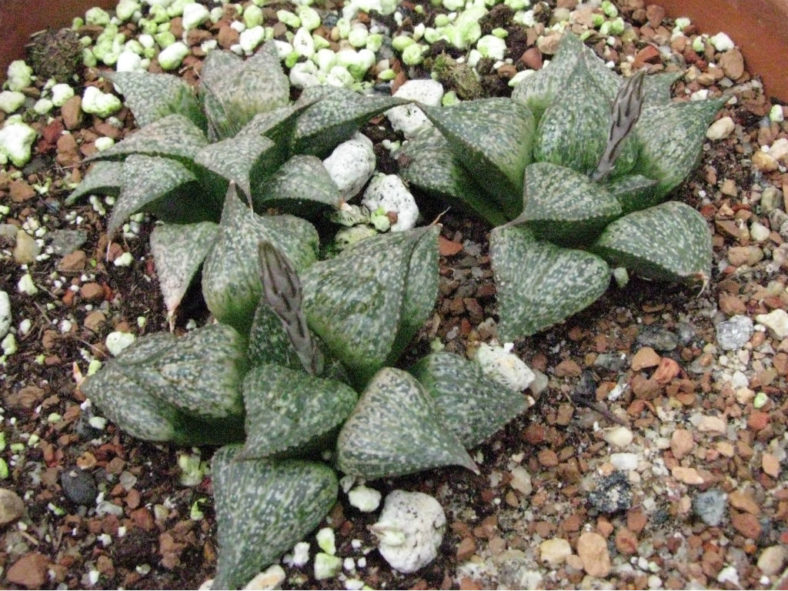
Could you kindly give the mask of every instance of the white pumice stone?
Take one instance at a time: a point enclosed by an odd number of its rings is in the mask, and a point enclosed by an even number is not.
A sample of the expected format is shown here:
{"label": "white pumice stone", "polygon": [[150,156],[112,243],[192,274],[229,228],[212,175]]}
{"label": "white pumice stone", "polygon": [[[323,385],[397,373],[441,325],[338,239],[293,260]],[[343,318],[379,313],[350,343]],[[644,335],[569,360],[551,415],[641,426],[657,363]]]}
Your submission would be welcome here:
{"label": "white pumice stone", "polygon": [[208,20],[210,16],[210,11],[205,5],[195,2],[184,4],[183,8],[182,23],[184,29],[188,31],[199,26]]}
{"label": "white pumice stone", "polygon": [[31,274],[27,273],[21,277],[17,285],[17,289],[19,293],[32,296],[38,293],[38,289],[33,281]]}
{"label": "white pumice stone", "polygon": [[372,142],[365,136],[357,131],[351,139],[338,145],[331,154],[323,162],[331,178],[337,185],[343,198],[349,200],[360,192],[375,170],[376,161]]}
{"label": "white pumice stone", "polygon": [[163,70],[172,70],[179,67],[185,57],[189,54],[190,49],[184,42],[176,41],[162,50],[158,56],[158,60]]}
{"label": "white pumice stone", "polygon": [[334,530],[328,526],[320,529],[316,534],[316,540],[319,547],[326,553],[332,555],[336,553],[335,536]]}
{"label": "white pumice stone", "polygon": [[[393,96],[414,101],[429,106],[440,106],[444,93],[444,88],[438,81],[426,79],[410,80],[399,87]],[[395,131],[400,131],[408,138],[413,137],[422,127],[432,125],[416,103],[405,105],[401,105],[388,110],[385,114]]]}
{"label": "white pumice stone", "polygon": [[395,212],[398,220],[390,226],[393,232],[410,230],[415,227],[419,214],[418,207],[414,198],[399,176],[392,174],[388,175],[378,174],[373,177],[364,193],[362,204],[372,212],[382,208],[384,212]]}
{"label": "white pumice stone", "polygon": [[314,577],[318,580],[333,578],[339,573],[342,567],[342,558],[321,552],[316,554],[314,564]]}
{"label": "white pumice stone", "polygon": [[244,588],[247,591],[257,591],[277,589],[281,589],[281,584],[285,581],[286,574],[283,568],[279,564],[274,564],[251,579]]}
{"label": "white pumice stone", "polygon": [[415,572],[432,562],[436,558],[446,526],[445,514],[439,502],[433,497],[423,493],[394,490],[386,497],[379,521],[369,528],[378,539],[378,549],[385,560],[396,570],[403,573]]}
{"label": "white pumice stone", "polygon": [[374,511],[379,507],[381,499],[381,492],[363,485],[359,485],[348,492],[348,497],[350,504],[362,512],[370,512]]}
{"label": "white pumice stone", "polygon": [[511,343],[502,346],[483,343],[478,348],[475,359],[481,366],[483,373],[501,384],[517,391],[521,391],[528,387],[535,378],[533,371],[518,357],[511,352],[513,347]]}
{"label": "white pumice stone", "polygon": [[[89,86],[85,88],[82,99],[82,110],[86,113],[98,115],[100,117],[105,118],[119,111],[123,104],[118,97],[110,93],[105,93],[94,86]],[[160,62],[163,68],[165,67],[161,60],[161,54],[168,50],[163,50],[160,55]]]}
{"label": "white pumice stone", "polygon": [[12,320],[12,314],[10,300],[8,293],[5,291],[0,291],[0,338],[4,337],[9,332]]}
{"label": "white pumice stone", "polygon": [[21,107],[25,101],[25,96],[22,92],[5,90],[0,93],[0,110],[1,110],[8,114],[12,113]]}
{"label": "white pumice stone", "polygon": [[31,154],[31,147],[37,135],[34,129],[28,125],[20,121],[8,121],[0,131],[0,154],[10,161],[16,166],[21,168],[30,160]]}
{"label": "white pumice stone", "polygon": [[107,335],[105,342],[108,351],[114,356],[118,355],[135,341],[135,334],[118,331],[114,331]]}

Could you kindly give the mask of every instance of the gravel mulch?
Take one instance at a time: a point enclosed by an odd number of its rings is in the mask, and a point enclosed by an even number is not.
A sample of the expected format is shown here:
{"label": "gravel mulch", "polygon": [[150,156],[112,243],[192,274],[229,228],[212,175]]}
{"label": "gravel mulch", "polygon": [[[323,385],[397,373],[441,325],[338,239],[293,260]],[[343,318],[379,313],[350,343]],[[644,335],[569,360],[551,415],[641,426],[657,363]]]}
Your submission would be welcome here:
{"label": "gravel mulch", "polygon": [[[699,167],[676,194],[702,212],[714,234],[714,274],[703,292],[633,279],[566,323],[516,344],[515,351],[540,377],[530,392],[537,404],[473,453],[482,474],[446,469],[368,484],[383,493],[398,488],[428,492],[443,504],[449,524],[438,559],[415,575],[400,575],[383,560],[368,529],[378,513],[362,514],[343,495],[325,523],[335,531],[337,554],[345,560],[341,576],[316,581],[311,560],[301,566],[284,563],[284,588],[554,588],[785,588],[788,584],[788,435],[788,122],[788,108],[771,104],[735,47],[719,50],[690,23],[678,36],[660,6],[625,0],[616,5],[631,28],[625,36],[590,39],[599,54],[622,70],[685,70],[673,89],[676,97],[725,94],[731,98],[710,130]],[[9,164],[0,171],[0,289],[9,297],[11,320],[1,365],[0,500],[0,579],[6,588],[195,588],[214,575],[216,555],[210,476],[184,482],[186,460],[208,460],[212,452],[153,445],[131,439],[95,413],[75,384],[92,361],[108,358],[107,342],[122,333],[141,335],[168,329],[148,242],[153,220],[139,215],[110,243],[106,234],[106,199],[66,208],[62,203],[101,136],[118,140],[135,127],[125,108],[114,116],[121,125],[82,113],[76,99],[32,121],[38,133],[33,159],[20,170]],[[489,228],[452,210],[442,216],[440,301],[412,350],[423,353],[436,335],[450,351],[463,353],[495,337],[495,294],[487,252]],[[511,25],[509,8],[496,6],[482,27],[508,27],[507,63],[495,70],[491,59],[479,64],[486,94],[508,94],[507,79],[526,67],[537,67],[554,52],[557,35],[544,25],[567,15],[575,32],[587,30],[601,9],[562,0],[535,4],[533,25]],[[198,28],[180,72],[194,81],[203,54],[199,45],[209,38],[234,43],[229,14],[222,22]],[[401,2],[399,22],[381,18],[392,36],[435,18],[431,2]],[[176,330],[208,320],[198,294],[192,293],[180,313]],[[409,68],[392,58],[396,84],[425,74],[430,62]],[[372,139],[396,138],[381,118],[364,130]],[[87,68],[80,82],[111,90],[96,68]],[[396,170],[396,161],[378,147],[380,165]],[[23,90],[32,105],[42,92],[40,83]],[[441,213],[440,205],[422,204],[425,218]],[[274,8],[264,8],[266,23],[277,20]],[[361,13],[355,19],[368,24],[376,17]]]}

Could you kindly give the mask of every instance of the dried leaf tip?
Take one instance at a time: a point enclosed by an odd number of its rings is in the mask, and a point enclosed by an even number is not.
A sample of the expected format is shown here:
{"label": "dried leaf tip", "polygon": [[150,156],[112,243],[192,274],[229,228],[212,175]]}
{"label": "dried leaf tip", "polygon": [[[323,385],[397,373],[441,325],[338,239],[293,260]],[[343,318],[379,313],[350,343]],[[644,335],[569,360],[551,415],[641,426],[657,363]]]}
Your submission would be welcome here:
{"label": "dried leaf tip", "polygon": [[321,375],[323,368],[323,357],[309,330],[302,304],[302,294],[300,281],[296,271],[289,259],[269,242],[265,241],[259,244],[258,251],[264,299],[280,320],[305,370],[312,375]]}
{"label": "dried leaf tip", "polygon": [[644,85],[645,72],[641,70],[623,82],[612,104],[611,113],[611,122],[606,146],[599,163],[591,178],[595,181],[601,181],[612,171],[626,139],[639,119],[644,101]]}

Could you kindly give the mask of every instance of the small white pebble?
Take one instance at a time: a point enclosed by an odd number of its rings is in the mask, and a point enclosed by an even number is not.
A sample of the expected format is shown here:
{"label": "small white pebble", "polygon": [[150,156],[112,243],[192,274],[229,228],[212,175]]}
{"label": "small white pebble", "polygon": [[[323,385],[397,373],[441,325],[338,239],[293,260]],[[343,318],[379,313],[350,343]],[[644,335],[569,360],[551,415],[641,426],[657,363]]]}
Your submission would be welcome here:
{"label": "small white pebble", "polygon": [[630,445],[633,440],[633,432],[626,427],[622,426],[618,426],[610,429],[605,433],[604,438],[608,443],[618,448],[624,448]]}
{"label": "small white pebble", "polygon": [[728,138],[735,128],[735,124],[733,120],[730,116],[726,116],[717,120],[710,125],[706,132],[706,137],[711,140],[718,140]]}
{"label": "small white pebble", "polygon": [[377,509],[381,500],[381,493],[377,490],[361,485],[349,491],[348,496],[350,504],[358,509],[362,512],[371,512]]}
{"label": "small white pebble", "polygon": [[114,266],[119,267],[127,267],[131,265],[134,260],[133,255],[129,252],[125,252],[122,254],[113,261]]}
{"label": "small white pebble", "polygon": [[722,52],[727,51],[734,48],[734,44],[730,37],[726,33],[720,32],[710,38],[711,43],[717,51]]}
{"label": "small white pebble", "polygon": [[23,294],[32,296],[38,293],[38,289],[35,285],[31,276],[30,273],[27,273],[21,277],[17,285],[18,292]]}
{"label": "small white pebble", "polygon": [[123,350],[134,342],[136,338],[134,334],[120,331],[112,331],[106,338],[105,343],[110,353],[114,356],[119,355]]}
{"label": "small white pebble", "polygon": [[320,548],[326,553],[332,555],[336,553],[335,538],[335,534],[333,529],[329,527],[326,527],[319,530],[316,535],[316,540]]}

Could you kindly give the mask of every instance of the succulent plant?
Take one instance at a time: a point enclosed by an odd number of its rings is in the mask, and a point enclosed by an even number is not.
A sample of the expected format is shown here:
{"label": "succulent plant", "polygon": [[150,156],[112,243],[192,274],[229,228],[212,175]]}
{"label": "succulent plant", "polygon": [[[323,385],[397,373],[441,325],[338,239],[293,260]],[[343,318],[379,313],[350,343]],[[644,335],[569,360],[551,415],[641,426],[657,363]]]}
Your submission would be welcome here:
{"label": "succulent plant", "polygon": [[302,237],[310,223],[290,216],[271,225],[272,217],[257,216],[246,209],[231,186],[219,228],[202,224],[207,240],[217,244],[206,262],[204,291],[223,306],[252,299],[251,276],[229,282],[210,279],[244,253],[260,287],[252,316],[233,312],[224,317],[233,322],[210,324],[179,337],[167,333],[144,335],[82,384],[82,390],[107,417],[134,437],[183,445],[225,445],[213,457],[213,476],[219,555],[214,588],[239,588],[315,528],[338,498],[336,469],[358,478],[373,479],[451,465],[478,470],[465,449],[482,442],[526,408],[525,396],[485,377],[476,363],[452,353],[432,354],[407,372],[392,366],[432,312],[438,291],[438,226],[428,226],[405,232],[378,235],[359,242],[328,261],[314,261],[313,245]]}
{"label": "succulent plant", "polygon": [[[250,202],[257,215],[274,208],[281,213],[308,217],[321,209],[339,206],[341,195],[320,159],[353,135],[369,118],[403,101],[389,96],[367,96],[339,87],[313,87],[306,89],[295,103],[291,103],[289,79],[283,72],[273,44],[267,44],[246,61],[229,52],[213,51],[207,55],[201,70],[201,84],[197,93],[177,75],[142,72],[110,72],[105,74],[121,92],[140,129],[112,147],[93,156],[93,166],[67,200],[67,205],[86,195],[99,193],[118,197],[107,225],[112,236],[130,215],[141,211],[150,212],[167,224],[179,224],[178,229],[162,226],[153,239],[157,269],[167,269],[167,283],[162,286],[168,311],[172,315],[205,257],[211,260],[210,247],[216,234],[223,248],[231,248],[232,235],[215,227],[226,215],[240,221],[240,210],[227,207],[229,193]],[[288,228],[272,218],[256,216],[257,234],[288,234]],[[280,248],[289,249],[272,237],[265,237]],[[300,266],[301,257],[294,256],[293,261]],[[222,312],[210,308],[221,319]]]}
{"label": "succulent plant", "polygon": [[574,35],[567,33],[551,63],[516,86],[511,98],[474,99],[446,107],[421,107],[433,124],[403,147],[401,175],[423,192],[459,205],[497,226],[491,233],[490,250],[498,296],[500,337],[508,341],[533,334],[563,320],[589,306],[608,289],[612,266],[623,266],[646,279],[706,283],[711,270],[711,237],[704,218],[689,205],[664,201],[696,165],[708,126],[725,99],[671,102],[670,87],[677,77],[671,73],[648,76],[639,73],[623,81]]}

